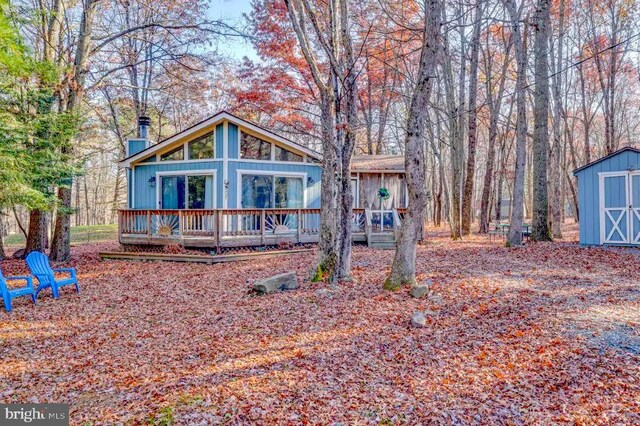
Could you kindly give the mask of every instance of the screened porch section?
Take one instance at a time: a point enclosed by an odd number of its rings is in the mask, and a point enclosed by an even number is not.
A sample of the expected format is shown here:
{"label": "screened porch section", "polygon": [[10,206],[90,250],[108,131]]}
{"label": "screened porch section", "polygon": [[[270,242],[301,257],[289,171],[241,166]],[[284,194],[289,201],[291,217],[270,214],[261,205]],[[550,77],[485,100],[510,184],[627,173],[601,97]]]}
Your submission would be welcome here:
{"label": "screened porch section", "polygon": [[371,218],[372,232],[392,232],[394,228],[394,210],[407,208],[407,189],[404,173],[357,173],[356,177],[352,177],[352,189],[354,193],[354,207],[357,208],[368,209],[371,213]]}

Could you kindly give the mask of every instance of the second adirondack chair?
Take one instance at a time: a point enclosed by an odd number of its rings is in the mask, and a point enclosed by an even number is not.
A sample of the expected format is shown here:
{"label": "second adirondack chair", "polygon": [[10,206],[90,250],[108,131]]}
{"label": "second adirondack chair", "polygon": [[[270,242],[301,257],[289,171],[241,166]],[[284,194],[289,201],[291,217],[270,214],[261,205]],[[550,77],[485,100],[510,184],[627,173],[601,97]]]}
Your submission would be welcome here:
{"label": "second adirondack chair", "polygon": [[[12,309],[12,299],[22,296],[30,295],[35,305],[36,301],[36,297],[33,285],[32,278],[28,276],[22,276],[4,277],[0,268],[0,297],[3,299],[5,310],[10,313]],[[27,282],[25,286],[11,289],[8,286],[7,281],[21,281],[19,280]]]}
{"label": "second adirondack chair", "polygon": [[[58,268],[52,269],[49,263],[48,257],[44,254],[40,252],[32,252],[26,257],[26,262],[31,272],[37,279],[39,284],[35,292],[36,297],[41,290],[51,287],[54,299],[59,299],[59,288],[68,285],[75,285],[78,294],[80,290],[76,275],[76,270],[73,268]],[[69,274],[69,278],[65,278],[56,280],[55,273],[65,273]]]}

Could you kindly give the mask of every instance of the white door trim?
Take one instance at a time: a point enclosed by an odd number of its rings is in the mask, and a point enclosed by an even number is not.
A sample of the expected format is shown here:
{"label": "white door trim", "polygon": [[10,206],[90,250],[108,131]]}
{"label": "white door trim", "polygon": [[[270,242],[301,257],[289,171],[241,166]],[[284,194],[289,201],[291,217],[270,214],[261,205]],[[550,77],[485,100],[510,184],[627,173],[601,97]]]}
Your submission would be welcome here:
{"label": "white door trim", "polygon": [[[631,173],[628,171],[618,171],[614,172],[599,172],[599,193],[600,233],[600,245],[607,244],[624,244],[635,243],[631,240],[632,226],[632,221],[631,212],[629,207],[631,202]],[[605,204],[605,179],[614,177],[623,177],[625,184],[625,191],[624,189],[625,198],[623,207],[611,207],[607,208]],[[613,225],[610,233],[606,233],[607,217]],[[622,231],[620,225],[626,218],[626,235]],[[621,237],[621,241],[611,241],[611,238],[616,234]]]}

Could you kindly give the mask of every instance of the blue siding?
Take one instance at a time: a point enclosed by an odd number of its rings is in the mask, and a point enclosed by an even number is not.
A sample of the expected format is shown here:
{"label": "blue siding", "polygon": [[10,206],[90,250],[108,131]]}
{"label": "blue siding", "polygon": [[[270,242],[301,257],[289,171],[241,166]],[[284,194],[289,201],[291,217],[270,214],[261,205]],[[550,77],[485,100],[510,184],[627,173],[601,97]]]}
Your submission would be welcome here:
{"label": "blue siding", "polygon": [[306,192],[306,208],[319,208],[320,204],[321,168],[317,165],[302,163],[293,163],[289,164],[262,162],[247,162],[229,161],[228,166],[229,193],[228,200],[228,208],[239,208],[237,201],[239,191],[238,170],[255,170],[265,172],[272,172],[277,175],[279,173],[307,173]]}
{"label": "blue siding", "polygon": [[228,123],[228,159],[235,159],[239,158],[239,150],[238,141],[239,133],[238,126],[232,123]]}
{"label": "blue siding", "polygon": [[[599,202],[600,198],[599,189],[599,173],[633,170],[640,170],[640,154],[632,151],[624,151],[610,158],[595,164],[578,172],[578,199],[580,218],[580,243],[584,245],[595,245],[600,244],[600,213]],[[616,179],[607,179],[606,185],[609,186],[605,202],[608,207],[623,206],[625,202],[624,188],[614,188]],[[626,231],[626,226],[622,231]]]}
{"label": "blue siding", "polygon": [[131,139],[129,140],[128,141],[128,156],[131,156],[136,154],[140,152],[145,149],[146,149],[146,143],[147,143],[146,139]]}
{"label": "blue siding", "polygon": [[224,143],[223,136],[224,134],[223,129],[223,125],[219,123],[216,127],[216,133],[215,137],[216,143],[216,148],[215,157],[218,158],[223,158],[224,154]]}
{"label": "blue siding", "polygon": [[[185,161],[180,163],[164,164],[160,163],[145,165],[139,165],[135,167],[135,204],[133,207],[137,209],[158,209],[156,197],[156,187],[149,186],[149,179],[155,176],[156,172],[163,171],[186,171],[211,169],[217,171],[216,176],[216,191],[217,195],[216,208],[222,208],[222,161],[193,162]],[[155,186],[159,185],[158,181]]]}

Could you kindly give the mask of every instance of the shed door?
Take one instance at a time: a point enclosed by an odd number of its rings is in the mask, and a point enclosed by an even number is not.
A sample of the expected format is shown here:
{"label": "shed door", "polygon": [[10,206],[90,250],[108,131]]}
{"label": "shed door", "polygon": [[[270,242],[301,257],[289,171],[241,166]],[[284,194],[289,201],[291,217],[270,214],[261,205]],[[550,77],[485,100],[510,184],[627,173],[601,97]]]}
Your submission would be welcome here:
{"label": "shed door", "polygon": [[630,242],[634,244],[640,244],[640,172],[631,172],[629,175],[630,190],[629,191],[630,200],[629,205],[629,212],[631,228]]}
{"label": "shed door", "polygon": [[[633,191],[632,186],[634,182],[640,185],[637,180],[638,176],[632,176],[627,172],[620,172],[618,173],[610,173],[600,176],[600,227],[601,243],[608,244],[626,244],[633,243],[635,234],[632,229],[634,224],[631,218],[632,211],[631,206],[632,197],[633,193],[639,190]],[[635,226],[639,233],[640,229],[636,221]],[[637,202],[640,209],[640,198]]]}

